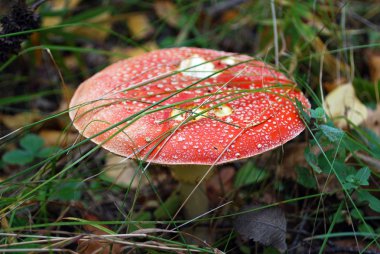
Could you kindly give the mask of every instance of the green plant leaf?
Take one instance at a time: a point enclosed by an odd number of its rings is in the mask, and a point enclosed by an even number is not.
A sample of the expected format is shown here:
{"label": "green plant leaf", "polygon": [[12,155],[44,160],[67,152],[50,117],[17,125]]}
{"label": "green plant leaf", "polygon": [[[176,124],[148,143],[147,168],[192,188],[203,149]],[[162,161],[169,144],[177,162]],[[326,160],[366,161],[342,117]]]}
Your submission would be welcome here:
{"label": "green plant leaf", "polygon": [[375,234],[375,230],[369,225],[367,224],[360,224],[358,227],[359,232],[366,233],[368,233]]}
{"label": "green plant leaf", "polygon": [[358,197],[359,201],[363,202],[367,202],[369,203],[369,207],[373,210],[379,213],[380,213],[380,200],[368,192],[369,191],[363,190],[358,190],[357,193],[358,193]]}
{"label": "green plant leaf", "polygon": [[359,184],[362,185],[368,186],[369,184],[368,180],[371,174],[371,172],[369,168],[367,167],[363,167],[357,172],[355,176],[358,181]]}
{"label": "green plant leaf", "polygon": [[318,172],[318,174],[322,172],[321,168],[319,167],[317,163],[317,159],[316,155],[311,152],[309,147],[308,146],[305,150],[304,155],[305,158],[308,163],[317,174]]}
{"label": "green plant leaf", "polygon": [[266,171],[261,169],[259,169],[254,165],[252,161],[248,161],[238,172],[235,179],[234,184],[236,188],[239,188],[246,185],[252,184],[259,183],[265,180],[269,175],[270,174]]}
{"label": "green plant leaf", "polygon": [[309,123],[311,119],[308,113],[304,111],[304,107],[302,103],[297,99],[296,100],[296,105],[299,112],[304,120],[308,123]]}
{"label": "green plant leaf", "polygon": [[306,41],[310,41],[314,40],[315,37],[316,39],[316,32],[312,27],[305,24],[302,21],[299,17],[294,17],[292,20],[295,28],[298,32],[298,33],[302,35]]}
{"label": "green plant leaf", "polygon": [[357,209],[353,209],[350,211],[350,215],[354,218],[359,220],[362,216],[363,218],[363,214],[364,214],[361,210]]}
{"label": "green plant leaf", "polygon": [[145,223],[143,222],[152,221],[152,214],[149,212],[147,212],[145,211],[138,214],[136,214],[132,216],[132,220],[137,221],[142,223],[130,224],[128,228],[128,232],[132,232],[143,228],[153,228],[156,226],[155,223]]}
{"label": "green plant leaf", "polygon": [[[351,137],[347,135],[345,135],[343,139],[342,145],[344,146],[345,150],[351,152],[352,154],[359,150],[361,148],[357,141],[356,141]],[[380,143],[380,140],[379,141]]]}
{"label": "green plant leaf", "polygon": [[344,135],[344,131],[340,130],[342,129],[336,128],[328,125],[322,124],[324,125],[318,125],[319,128],[326,137],[332,142],[336,142],[342,139]]}
{"label": "green plant leaf", "polygon": [[[373,130],[366,128],[362,128],[365,134],[365,140],[368,145],[369,149],[372,151],[375,158],[380,159],[380,138]],[[358,147],[356,144],[354,147]]]}
{"label": "green plant leaf", "polygon": [[307,188],[317,189],[316,188],[316,183],[314,178],[309,169],[308,169],[304,167],[296,167],[297,179],[296,178],[297,183],[298,183]]}
{"label": "green plant leaf", "polygon": [[342,160],[343,161],[337,160],[335,160],[333,164],[334,169],[336,174],[340,179],[344,181],[349,175],[354,175],[358,172],[357,171],[354,167],[350,166],[349,166]]}
{"label": "green plant leaf", "polygon": [[34,160],[34,156],[31,152],[19,149],[15,149],[17,150],[10,151],[4,154],[3,157],[4,162],[8,164],[23,165],[25,165],[32,162]]}
{"label": "green plant leaf", "polygon": [[43,147],[44,143],[43,139],[37,135],[33,134],[28,134],[20,140],[20,146],[33,154],[35,154]]}
{"label": "green plant leaf", "polygon": [[167,198],[164,203],[159,206],[154,212],[153,214],[155,219],[158,220],[168,220],[170,219],[170,215],[175,213],[181,204],[181,200],[179,195],[175,192],[176,193],[172,193],[172,195]]}
{"label": "green plant leaf", "polygon": [[317,164],[321,171],[322,172],[327,174],[331,173],[331,161],[333,161],[334,155],[336,152],[333,150],[331,149],[324,152],[322,152],[318,155],[316,164]]}
{"label": "green plant leaf", "polygon": [[49,199],[50,200],[70,201],[74,200],[78,200],[80,199],[82,194],[82,190],[84,186],[83,182],[78,181],[74,180],[70,180],[58,184],[54,187],[54,191],[50,194]]}
{"label": "green plant leaf", "polygon": [[347,190],[357,189],[355,188],[359,187],[355,184],[351,182],[350,181],[349,179],[348,181],[343,184],[343,188]]}
{"label": "green plant leaf", "polygon": [[361,78],[359,77],[355,77],[353,81],[353,85],[357,93],[359,98],[364,102],[376,102],[376,92],[377,94],[379,90],[380,92],[380,81],[376,84],[366,79]]}
{"label": "green plant leaf", "polygon": [[323,119],[325,117],[325,113],[323,109],[324,108],[318,107],[315,109],[310,109],[310,114],[312,118],[319,119]]}
{"label": "green plant leaf", "polygon": [[[263,253],[264,254],[280,254],[281,252],[275,248],[273,247],[265,247]],[[249,253],[251,253],[250,251]]]}
{"label": "green plant leaf", "polygon": [[43,148],[37,152],[36,156],[39,158],[47,158],[56,153],[61,149],[58,147],[45,147]]}
{"label": "green plant leaf", "polygon": [[347,175],[345,179],[346,183],[344,183],[344,187],[349,190],[351,189],[355,189],[363,185],[366,186],[370,185],[369,184],[368,180],[370,176],[371,172],[368,167],[364,167],[358,171],[354,174]]}

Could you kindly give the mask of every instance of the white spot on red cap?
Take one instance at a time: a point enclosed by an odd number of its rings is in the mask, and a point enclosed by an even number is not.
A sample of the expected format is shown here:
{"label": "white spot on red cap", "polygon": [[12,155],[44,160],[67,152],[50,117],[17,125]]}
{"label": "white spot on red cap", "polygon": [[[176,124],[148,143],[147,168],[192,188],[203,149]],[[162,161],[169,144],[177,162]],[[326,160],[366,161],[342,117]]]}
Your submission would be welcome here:
{"label": "white spot on red cap", "polygon": [[215,77],[219,75],[219,73],[216,73],[215,67],[213,63],[208,61],[201,57],[197,55],[194,55],[189,58],[185,59],[180,62],[179,68],[178,70],[182,72],[183,75],[192,77],[197,78],[205,78],[211,75]]}
{"label": "white spot on red cap", "polygon": [[231,66],[237,63],[235,58],[230,56],[228,57],[227,57],[221,60],[221,62],[227,65],[230,65]]}

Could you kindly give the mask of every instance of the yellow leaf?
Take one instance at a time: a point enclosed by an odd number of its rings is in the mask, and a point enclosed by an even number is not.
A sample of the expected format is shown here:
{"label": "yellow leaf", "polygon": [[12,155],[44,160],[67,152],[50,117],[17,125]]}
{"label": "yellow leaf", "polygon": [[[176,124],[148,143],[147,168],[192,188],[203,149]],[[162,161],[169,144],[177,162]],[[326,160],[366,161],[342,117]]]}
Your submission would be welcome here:
{"label": "yellow leaf", "polygon": [[111,30],[112,20],[111,14],[107,11],[100,14],[85,21],[90,24],[96,25],[97,28],[89,27],[84,27],[76,26],[68,28],[66,29],[80,36],[82,36],[99,41],[103,41],[108,35],[109,34],[109,30]]}
{"label": "yellow leaf", "polygon": [[[50,8],[50,11],[56,12],[61,11],[61,10],[66,8],[68,9],[72,9],[76,7],[79,4],[80,0],[55,0],[53,1],[49,1],[45,4],[48,4]],[[53,16],[51,17],[47,16],[42,19],[42,26],[45,27],[53,26],[61,23],[62,19],[62,17],[60,16]]]}
{"label": "yellow leaf", "polygon": [[74,8],[75,7],[79,4],[80,0],[55,0],[53,1],[49,1],[50,5],[51,5],[51,9],[55,11],[60,10],[65,8],[70,9]]}
{"label": "yellow leaf", "polygon": [[367,120],[368,113],[367,109],[356,96],[353,86],[349,83],[347,83],[338,87],[328,94],[325,99],[324,109],[334,121],[337,127],[344,128],[348,127],[348,121],[352,122],[352,124],[357,125],[361,124],[366,118]]}
{"label": "yellow leaf", "polygon": [[127,17],[127,25],[131,33],[133,38],[138,40],[143,39],[150,35],[153,31],[154,30],[150,23],[148,16],[144,13],[140,12],[136,12],[134,13],[129,13]]}
{"label": "yellow leaf", "polygon": [[175,27],[179,27],[179,23],[180,15],[175,5],[172,1],[166,0],[156,0],[154,3],[154,8],[157,15],[159,17],[171,26]]}
{"label": "yellow leaf", "polygon": [[25,112],[14,115],[0,115],[0,122],[1,122],[8,128],[12,130],[14,130],[24,126],[28,124],[30,124],[41,119],[42,119],[42,117],[39,113],[35,112],[31,111],[33,112]]}

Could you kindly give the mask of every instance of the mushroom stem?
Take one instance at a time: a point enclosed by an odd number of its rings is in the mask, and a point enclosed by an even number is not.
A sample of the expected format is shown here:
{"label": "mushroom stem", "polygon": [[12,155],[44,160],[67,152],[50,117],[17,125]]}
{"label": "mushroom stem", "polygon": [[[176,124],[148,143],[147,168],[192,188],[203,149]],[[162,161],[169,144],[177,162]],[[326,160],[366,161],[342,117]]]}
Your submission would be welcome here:
{"label": "mushroom stem", "polygon": [[205,179],[198,185],[198,184],[206,174],[206,178],[213,174],[207,172],[210,168],[210,165],[170,165],[169,168],[171,169],[174,176],[180,183],[179,187],[181,199],[185,201],[184,210],[185,217],[189,219],[194,218],[198,216],[207,212],[209,208],[209,204],[204,181]]}

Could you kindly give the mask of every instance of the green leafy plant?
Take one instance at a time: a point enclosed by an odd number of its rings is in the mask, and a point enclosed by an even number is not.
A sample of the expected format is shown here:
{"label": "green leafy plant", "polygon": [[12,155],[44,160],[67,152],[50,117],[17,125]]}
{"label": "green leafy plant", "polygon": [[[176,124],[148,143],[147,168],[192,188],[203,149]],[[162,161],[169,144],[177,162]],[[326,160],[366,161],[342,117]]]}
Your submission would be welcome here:
{"label": "green leafy plant", "polygon": [[[359,202],[368,202],[371,209],[378,212],[380,211],[380,200],[374,196],[367,190],[363,189],[363,187],[368,186],[372,173],[369,167],[365,166],[358,169],[346,162],[347,154],[357,152],[360,148],[365,149],[365,146],[361,146],[359,143],[360,140],[356,140],[347,135],[344,131],[334,126],[334,124],[330,121],[324,122],[327,117],[321,107],[310,111],[310,117],[305,120],[314,125],[315,139],[311,140],[310,145],[305,151],[305,159],[316,174],[320,174],[335,175],[338,181],[341,185],[346,194],[350,195],[357,192]],[[298,168],[300,182],[302,185],[307,185],[312,182],[306,178]],[[309,147],[318,147],[320,151],[316,153]],[[304,111],[302,115],[306,114]],[[305,184],[305,179],[307,183]]]}
{"label": "green leafy plant", "polygon": [[43,200],[47,200],[51,201],[53,200],[66,201],[76,201],[80,200],[81,197],[85,186],[81,179],[67,179],[64,181],[58,181],[49,185],[46,186],[39,191],[39,196],[37,196],[37,199],[43,201]]}
{"label": "green leafy plant", "polygon": [[9,164],[22,165],[26,165],[31,163],[37,159],[45,159],[58,151],[60,149],[57,147],[44,147],[44,140],[40,136],[33,134],[28,134],[22,138],[19,143],[20,147],[14,150],[5,153],[2,158],[5,163]]}
{"label": "green leafy plant", "polygon": [[234,187],[239,188],[247,185],[260,183],[269,177],[269,172],[265,170],[257,168],[251,160],[250,160],[238,171],[236,177],[235,176]]}
{"label": "green leafy plant", "polygon": [[361,186],[368,186],[369,184],[368,180],[371,174],[371,172],[368,167],[364,167],[362,168],[354,174],[351,174],[346,177],[343,186],[346,190],[356,189],[360,187]]}

